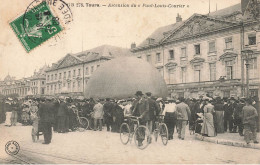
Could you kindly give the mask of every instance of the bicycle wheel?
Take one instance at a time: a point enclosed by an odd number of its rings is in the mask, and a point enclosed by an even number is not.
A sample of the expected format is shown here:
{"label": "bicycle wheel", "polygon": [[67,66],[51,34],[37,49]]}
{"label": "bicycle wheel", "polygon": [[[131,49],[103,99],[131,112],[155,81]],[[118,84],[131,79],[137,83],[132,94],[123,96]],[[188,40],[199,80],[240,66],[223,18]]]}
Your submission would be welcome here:
{"label": "bicycle wheel", "polygon": [[151,139],[151,136],[149,130],[146,126],[140,125],[142,126],[138,126],[135,131],[134,134],[134,140],[137,147],[137,148],[141,149],[145,149],[150,143]]}
{"label": "bicycle wheel", "polygon": [[79,117],[79,128],[81,128],[88,129],[89,123],[88,119],[84,117]]}
{"label": "bicycle wheel", "polygon": [[164,145],[167,145],[168,141],[168,129],[165,123],[162,123],[160,127],[160,134],[162,142]]}
{"label": "bicycle wheel", "polygon": [[131,134],[129,126],[127,123],[122,123],[120,127],[120,138],[121,142],[125,145],[129,142]]}
{"label": "bicycle wheel", "polygon": [[94,128],[94,119],[92,118],[88,118],[89,124],[88,128],[89,130],[93,130]]}

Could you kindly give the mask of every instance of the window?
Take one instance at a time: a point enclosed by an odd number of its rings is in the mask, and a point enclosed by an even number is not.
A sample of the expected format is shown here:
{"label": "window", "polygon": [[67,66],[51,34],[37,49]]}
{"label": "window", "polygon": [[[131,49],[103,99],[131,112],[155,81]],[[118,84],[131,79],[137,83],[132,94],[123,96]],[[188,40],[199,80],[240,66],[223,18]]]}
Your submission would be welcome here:
{"label": "window", "polygon": [[69,90],[70,88],[71,87],[69,82],[67,84]]}
{"label": "window", "polygon": [[78,81],[78,87],[79,89],[81,85],[81,81]]}
{"label": "window", "polygon": [[59,78],[60,80],[62,76],[60,72],[59,74]]}
{"label": "window", "polygon": [[175,82],[174,80],[175,80],[174,76],[175,78],[175,69],[174,68],[170,68],[168,69],[169,77],[169,84],[171,84]]}
{"label": "window", "polygon": [[200,65],[195,65],[194,68],[194,81],[196,82],[200,82],[201,80],[201,74]]}
{"label": "window", "polygon": [[213,42],[209,42],[209,52],[215,52],[216,51],[215,46],[215,41],[211,41]]}
{"label": "window", "polygon": [[49,81],[49,77],[51,76],[47,75],[47,81]]}
{"label": "window", "polygon": [[182,97],[184,97],[184,92],[177,92],[179,98]]}
{"label": "window", "polygon": [[61,89],[61,84],[59,84],[59,89]]}
{"label": "window", "polygon": [[257,58],[253,58],[250,60],[249,71],[249,78],[257,78],[257,76],[258,72],[256,71],[258,71],[257,68]]}
{"label": "window", "polygon": [[173,60],[174,58],[174,50],[169,50],[169,59]]}
{"label": "window", "polygon": [[81,74],[81,69],[78,69],[78,76],[82,75]]}
{"label": "window", "polygon": [[225,38],[225,45],[226,49],[232,49],[233,48],[232,41],[232,37],[228,37],[230,38]]}
{"label": "window", "polygon": [[216,79],[216,63],[211,63],[210,65],[209,63],[210,71],[210,81],[215,81]]}
{"label": "window", "polygon": [[63,76],[65,80],[66,78],[66,72],[64,72],[64,76]]}
{"label": "window", "polygon": [[156,53],[156,60],[157,62],[161,62],[161,54],[160,53]]}
{"label": "window", "polygon": [[44,81],[42,81],[42,85],[44,85]]}
{"label": "window", "polygon": [[57,74],[55,74],[55,80],[57,80]]}
{"label": "window", "polygon": [[248,36],[248,45],[256,45],[256,34],[251,34],[249,35]]}
{"label": "window", "polygon": [[147,62],[151,62],[151,55],[148,55],[146,56]]}
{"label": "window", "polygon": [[89,75],[89,69],[90,68],[86,67],[86,75]]}
{"label": "window", "polygon": [[94,66],[91,66],[91,75],[94,71]]}
{"label": "window", "polygon": [[250,96],[252,97],[257,96],[258,98],[258,89],[251,89],[250,92]]}
{"label": "window", "polygon": [[229,98],[230,96],[230,91],[223,91],[223,97],[225,98]]}
{"label": "window", "polygon": [[54,91],[56,91],[56,85],[54,85]]}
{"label": "window", "polygon": [[182,48],[181,49],[181,57],[186,57],[186,47]]}
{"label": "window", "polygon": [[53,73],[51,76],[51,80],[53,80]]}
{"label": "window", "polygon": [[226,61],[226,78],[229,79],[233,79],[233,62],[231,61]]}
{"label": "window", "polygon": [[68,78],[72,77],[71,76],[71,71],[68,71]]}
{"label": "window", "polygon": [[194,45],[195,51],[195,55],[199,55],[200,53],[200,44],[196,44],[198,45]]}
{"label": "window", "polygon": [[183,67],[181,69],[181,82],[184,83],[186,82],[186,69],[187,68]]}
{"label": "window", "polygon": [[51,85],[51,90],[53,90],[53,85]]}
{"label": "window", "polygon": [[75,82],[73,82],[73,88],[75,88]]}
{"label": "window", "polygon": [[49,90],[49,86],[47,86],[47,93]]}
{"label": "window", "polygon": [[77,76],[76,75],[76,70],[73,70],[73,77]]}

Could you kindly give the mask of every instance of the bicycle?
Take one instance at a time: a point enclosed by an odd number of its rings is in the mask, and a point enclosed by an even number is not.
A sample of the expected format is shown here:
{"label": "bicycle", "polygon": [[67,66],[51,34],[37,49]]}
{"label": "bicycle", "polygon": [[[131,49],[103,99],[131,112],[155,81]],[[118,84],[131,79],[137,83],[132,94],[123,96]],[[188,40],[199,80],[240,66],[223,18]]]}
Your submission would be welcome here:
{"label": "bicycle", "polygon": [[165,145],[167,145],[168,141],[168,130],[167,126],[164,122],[164,115],[159,115],[157,118],[157,122],[156,120],[155,124],[154,135],[156,143],[159,135],[161,136],[162,143]]}
{"label": "bicycle", "polygon": [[76,119],[77,123],[74,127],[74,129],[79,130],[77,131],[82,131],[87,130],[89,126],[89,122],[87,118],[83,117],[80,117],[79,115],[79,111],[76,109],[73,110],[76,115]]}
{"label": "bicycle", "polygon": [[134,136],[135,145],[140,149],[145,149],[150,143],[150,139],[151,139],[149,130],[146,126],[142,125],[140,125],[140,118],[135,116],[128,116],[121,125],[120,128],[120,138],[121,142],[125,145],[130,141],[131,144],[133,138]]}

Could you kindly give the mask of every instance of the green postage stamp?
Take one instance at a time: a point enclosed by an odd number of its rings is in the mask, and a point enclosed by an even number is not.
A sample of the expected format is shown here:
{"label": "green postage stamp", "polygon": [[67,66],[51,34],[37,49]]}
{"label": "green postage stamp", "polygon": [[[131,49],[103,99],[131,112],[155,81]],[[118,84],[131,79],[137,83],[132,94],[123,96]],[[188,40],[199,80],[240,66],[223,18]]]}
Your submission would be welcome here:
{"label": "green postage stamp", "polygon": [[63,30],[63,29],[59,22],[59,18],[54,16],[49,7],[46,1],[42,1],[39,5],[31,7],[30,9],[27,9],[25,13],[10,23],[10,25],[18,38],[21,42],[27,52],[29,52],[36,47],[57,34],[61,31]]}

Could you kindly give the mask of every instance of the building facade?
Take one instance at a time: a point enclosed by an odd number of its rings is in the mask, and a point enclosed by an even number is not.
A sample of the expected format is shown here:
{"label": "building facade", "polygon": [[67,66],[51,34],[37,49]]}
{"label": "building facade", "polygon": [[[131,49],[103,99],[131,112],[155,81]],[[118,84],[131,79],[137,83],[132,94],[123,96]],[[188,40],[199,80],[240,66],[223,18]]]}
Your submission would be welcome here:
{"label": "building facade", "polygon": [[157,68],[167,83],[169,90],[169,94],[173,97],[178,97],[182,96],[186,97],[197,98],[201,95],[228,97],[232,96],[237,97],[241,97],[246,95],[245,91],[246,79],[245,62],[241,55],[241,51],[247,47],[253,51],[253,56],[250,61],[249,70],[249,87],[251,96],[259,96],[259,70],[258,65],[260,62],[259,52],[260,54],[260,40],[259,21],[253,18],[250,10],[241,6],[241,3],[206,15],[196,14],[192,15],[189,19],[182,21],[180,14],[176,18],[176,23],[158,29],[142,43],[137,47],[132,46],[131,51],[138,57],[150,62],[153,66]]}
{"label": "building facade", "polygon": [[30,90],[30,80],[28,78],[18,79],[20,80],[15,80],[15,78],[9,75],[5,77],[4,82],[3,80],[1,84],[2,91],[1,89],[2,95],[6,96],[10,96],[21,97],[19,98],[26,96],[27,94]]}
{"label": "building facade", "polygon": [[9,75],[8,74],[2,82],[1,80],[0,90],[1,94],[5,96],[13,96],[17,97],[22,98],[29,95],[35,95],[33,96],[40,95],[44,95],[45,93],[45,70],[48,68],[47,65],[46,65],[41,68],[40,68],[38,72],[35,71],[33,76],[30,77],[17,80]]}
{"label": "building facade", "polygon": [[86,85],[88,81],[91,76],[102,64],[104,62],[117,57],[123,56],[127,56],[132,53],[127,49],[117,47],[108,45],[104,45],[95,48],[78,53],[74,54],[68,54],[63,58],[56,63],[52,64],[52,65],[46,72],[46,95],[62,95],[67,94],[71,96],[82,96]]}

